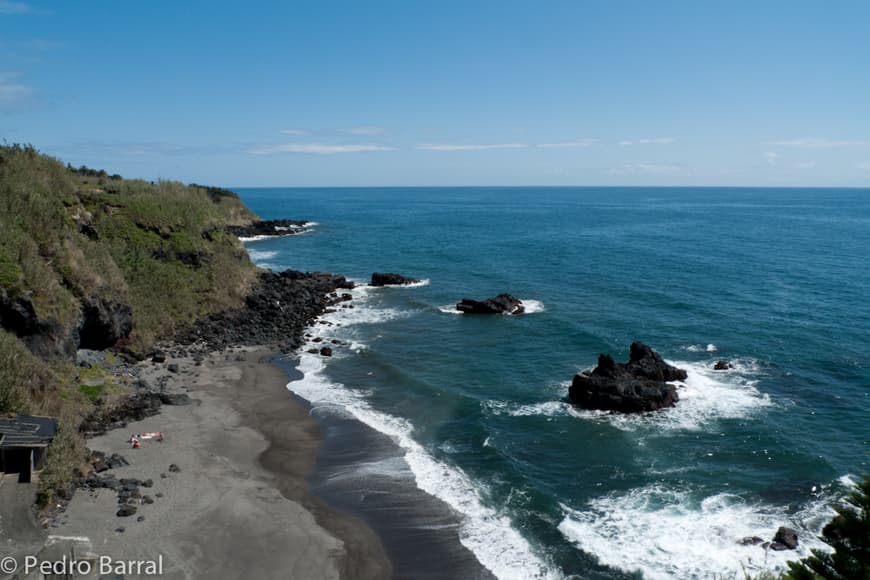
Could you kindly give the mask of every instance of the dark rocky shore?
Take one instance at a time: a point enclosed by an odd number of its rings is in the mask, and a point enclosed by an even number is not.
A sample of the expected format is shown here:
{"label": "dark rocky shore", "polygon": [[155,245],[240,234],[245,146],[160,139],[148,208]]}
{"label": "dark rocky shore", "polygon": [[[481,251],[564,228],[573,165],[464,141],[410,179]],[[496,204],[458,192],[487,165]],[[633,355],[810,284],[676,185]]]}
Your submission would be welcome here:
{"label": "dark rocky shore", "polygon": [[241,238],[247,238],[259,236],[282,236],[295,234],[303,231],[305,226],[311,222],[304,220],[261,220],[252,222],[250,225],[238,226],[228,226],[227,231]]}
{"label": "dark rocky shore", "polygon": [[288,270],[280,273],[264,272],[259,275],[257,283],[248,296],[244,307],[215,314],[199,322],[192,327],[177,334],[176,342],[183,345],[197,344],[211,350],[223,349],[232,346],[275,345],[286,354],[302,345],[305,328],[329,307],[347,300],[347,296],[340,296],[334,293],[341,289],[352,289],[355,285],[342,276],[325,273],[311,273]]}

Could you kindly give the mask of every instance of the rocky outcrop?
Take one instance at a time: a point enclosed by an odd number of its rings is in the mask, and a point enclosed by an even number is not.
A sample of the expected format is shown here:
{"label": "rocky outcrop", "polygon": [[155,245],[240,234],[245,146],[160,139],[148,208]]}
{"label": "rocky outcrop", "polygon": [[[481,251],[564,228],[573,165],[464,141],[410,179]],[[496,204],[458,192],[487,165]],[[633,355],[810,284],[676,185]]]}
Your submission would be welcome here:
{"label": "rocky outcrop", "polygon": [[340,276],[324,273],[310,273],[288,270],[280,273],[268,272],[261,273],[254,288],[248,296],[244,307],[214,314],[177,334],[176,340],[183,344],[203,343],[210,349],[222,349],[230,346],[253,345],[274,345],[288,353],[302,345],[304,329],[329,306],[338,301],[348,300],[344,296],[332,298],[328,295],[339,289],[353,289],[353,283]]}
{"label": "rocky outcrop", "polygon": [[463,299],[456,305],[456,309],[461,312],[468,314],[521,314],[525,311],[521,300],[509,294],[503,293],[495,297],[480,301],[469,299]]}
{"label": "rocky outcrop", "polygon": [[11,296],[6,289],[0,285],[0,326],[19,337],[31,352],[38,356],[46,358],[74,358],[77,348],[77,332],[78,320],[68,324],[62,324],[53,318],[40,318],[37,314],[32,301],[29,296],[23,295]]}
{"label": "rocky outcrop", "polygon": [[82,323],[79,329],[79,348],[86,349],[101,350],[114,346],[118,341],[128,337],[133,327],[132,310],[129,305],[100,297],[93,297],[84,304],[82,310]]}
{"label": "rocky outcrop", "polygon": [[612,357],[606,354],[599,355],[598,364],[592,372],[581,372],[576,375],[569,390],[569,397],[572,403],[584,408],[629,413],[647,412],[674,406],[678,399],[676,387],[669,382],[685,380],[687,376],[686,371],[669,365],[654,351],[644,343],[636,342],[630,346],[630,360],[626,363],[616,363]]}
{"label": "rocky outcrop", "polygon": [[125,427],[128,421],[139,421],[159,413],[162,402],[162,395],[158,393],[147,392],[133,395],[125,399],[118,404],[110,408],[98,407],[81,423],[79,429],[84,435],[89,436],[101,435],[112,429]]}
{"label": "rocky outcrop", "polygon": [[371,286],[382,287],[380,286],[399,285],[406,285],[418,283],[421,281],[420,280],[406,277],[396,273],[382,273],[374,272],[371,277]]}
{"label": "rocky outcrop", "polygon": [[729,370],[733,368],[733,365],[729,361],[725,360],[718,360],[714,365],[714,370],[719,371]]}
{"label": "rocky outcrop", "polygon": [[798,544],[798,534],[796,530],[785,527],[780,527],[775,534],[773,542],[770,545],[770,549],[778,551],[785,550],[792,550],[797,548]]}
{"label": "rocky outcrop", "polygon": [[227,231],[241,238],[261,236],[282,236],[295,234],[303,231],[305,226],[311,222],[304,220],[265,220],[261,221],[254,221],[250,225],[240,226],[227,226]]}

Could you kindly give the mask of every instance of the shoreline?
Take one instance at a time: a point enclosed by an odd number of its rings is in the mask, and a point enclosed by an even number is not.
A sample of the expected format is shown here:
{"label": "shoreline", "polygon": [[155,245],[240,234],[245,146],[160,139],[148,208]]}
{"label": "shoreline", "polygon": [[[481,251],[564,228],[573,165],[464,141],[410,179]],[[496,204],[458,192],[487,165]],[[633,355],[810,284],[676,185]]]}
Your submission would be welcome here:
{"label": "shoreline", "polygon": [[[497,579],[460,540],[462,517],[450,505],[419,488],[413,473],[404,458],[405,453],[390,437],[346,413],[316,412],[307,400],[292,393],[296,403],[305,407],[320,429],[321,439],[316,455],[316,464],[307,477],[311,493],[333,508],[358,518],[378,535],[392,567],[393,577],[405,580],[433,580],[437,579],[492,580]],[[289,357],[273,357],[272,364],[286,371],[289,379],[288,392],[293,392],[293,381],[305,378]]]}
{"label": "shoreline", "polygon": [[[163,556],[163,578],[228,578],[285,576],[309,579],[375,579],[391,577],[391,568],[378,536],[359,519],[334,509],[309,491],[306,475],[312,470],[321,438],[317,422],[287,389],[287,371],[267,362],[278,353],[260,347],[213,353],[197,365],[192,357],[168,357],[165,364],[140,363],[138,371],[143,380],[165,385],[165,392],[190,394],[193,404],[182,406],[164,405],[158,414],[87,440],[90,449],[123,455],[130,463],[100,474],[152,482],[139,490],[144,496],[131,517],[117,517],[118,497],[116,490],[80,488],[49,530],[49,543],[77,538],[76,552],[122,560],[152,560]],[[147,440],[135,451],[128,444],[129,433],[160,431],[166,435],[163,442]],[[168,364],[178,364],[177,374],[167,371]]]}

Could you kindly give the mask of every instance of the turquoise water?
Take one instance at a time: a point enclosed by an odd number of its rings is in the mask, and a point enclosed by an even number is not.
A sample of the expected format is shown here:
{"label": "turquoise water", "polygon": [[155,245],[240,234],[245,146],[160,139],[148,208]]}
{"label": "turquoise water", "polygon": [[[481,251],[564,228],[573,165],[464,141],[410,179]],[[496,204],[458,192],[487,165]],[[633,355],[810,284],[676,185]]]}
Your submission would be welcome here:
{"label": "turquoise water", "polygon": [[[429,281],[420,287],[354,290],[356,307],[331,314],[315,333],[348,341],[331,360],[304,354],[299,364],[307,379],[289,385],[319,412],[345,412],[394,437],[420,487],[451,505],[463,517],[462,542],[500,578],[568,577],[615,578],[640,574],[648,578],[690,578],[775,568],[819,545],[813,536],[830,515],[829,502],[843,495],[850,478],[870,471],[870,258],[870,190],[659,188],[523,188],[241,189],[244,201],[263,218],[309,219],[318,222],[307,234],[247,243],[252,259],[269,268],[332,271],[363,281],[374,271],[397,272]],[[573,373],[593,366],[600,351],[624,360],[633,340],[642,340],[689,373],[678,407],[644,417],[626,417],[576,410],[565,401]],[[446,312],[462,297],[483,298],[507,291],[529,302],[534,312],[520,317],[470,317]],[[748,534],[770,539],[781,524],[799,529],[802,541],[800,552],[775,553],[735,544]],[[734,361],[734,371],[713,372],[714,361]]]}

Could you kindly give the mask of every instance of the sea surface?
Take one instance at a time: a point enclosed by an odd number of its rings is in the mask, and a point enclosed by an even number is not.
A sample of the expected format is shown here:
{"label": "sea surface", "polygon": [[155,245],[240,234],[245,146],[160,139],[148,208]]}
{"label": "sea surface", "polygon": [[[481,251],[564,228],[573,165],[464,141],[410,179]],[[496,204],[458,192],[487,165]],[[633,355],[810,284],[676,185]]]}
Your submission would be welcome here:
{"label": "sea surface", "polygon": [[[424,280],[414,287],[356,288],[352,308],[327,314],[311,336],[343,341],[331,359],[305,353],[295,363],[305,376],[289,385],[319,416],[358,420],[386,436],[399,452],[355,465],[354,478],[411,478],[415,486],[447,503],[458,514],[461,543],[498,578],[744,578],[743,574],[776,569],[822,545],[815,537],[832,514],[831,507],[870,464],[870,190],[822,189],[633,188],[466,188],[238,189],[245,202],[263,218],[307,219],[316,222],[300,235],[246,242],[251,258],[266,268],[337,272],[364,283],[374,271],[396,272]],[[574,373],[592,368],[603,351],[624,362],[635,339],[645,342],[688,373],[677,407],[643,416],[625,416],[575,409],[565,399]],[[454,303],[465,297],[481,299],[508,291],[526,302],[527,315],[478,317],[451,312]],[[801,545],[797,552],[774,552],[736,542],[747,535],[770,540],[782,524],[799,530]],[[732,371],[713,371],[715,361],[732,361]]]}

